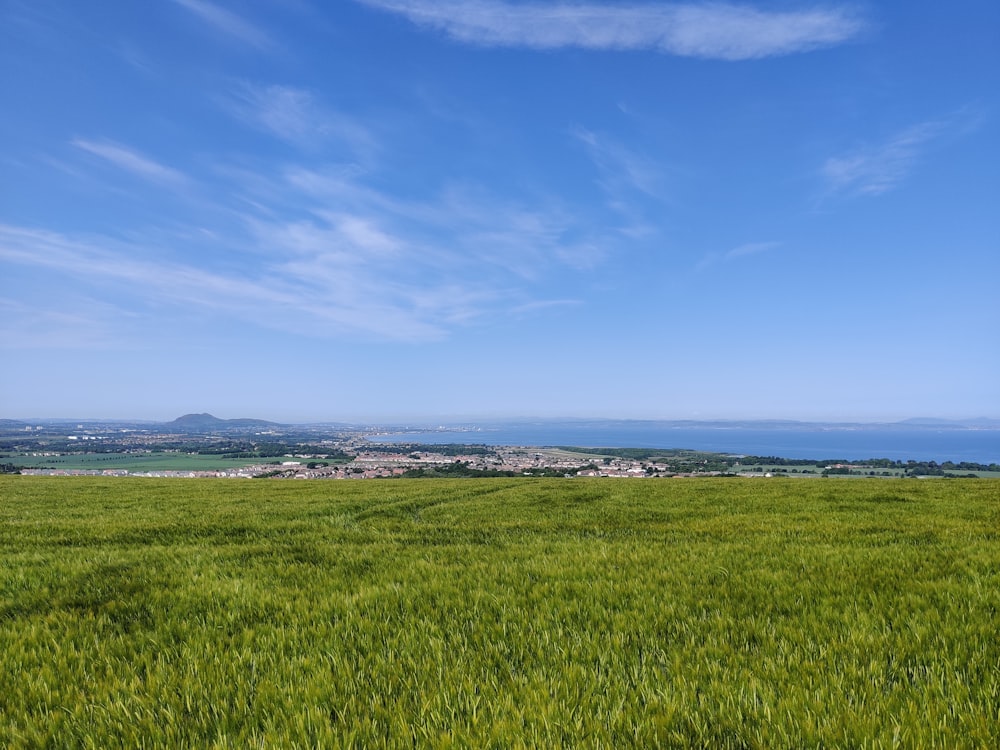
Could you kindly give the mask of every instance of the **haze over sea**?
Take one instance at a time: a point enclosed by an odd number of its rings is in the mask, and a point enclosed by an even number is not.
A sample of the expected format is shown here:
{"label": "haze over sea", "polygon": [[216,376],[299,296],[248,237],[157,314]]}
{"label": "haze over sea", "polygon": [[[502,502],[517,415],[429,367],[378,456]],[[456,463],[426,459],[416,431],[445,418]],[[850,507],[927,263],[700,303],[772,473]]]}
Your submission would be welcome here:
{"label": "haze over sea", "polygon": [[948,427],[920,427],[889,425],[799,425],[795,426],[689,425],[642,421],[572,422],[545,421],[442,428],[431,431],[418,431],[377,436],[377,441],[440,444],[450,443],[498,445],[687,449],[733,454],[800,458],[860,460],[870,458],[886,458],[896,460],[972,462],[985,464],[1000,463],[1000,429],[975,429]]}

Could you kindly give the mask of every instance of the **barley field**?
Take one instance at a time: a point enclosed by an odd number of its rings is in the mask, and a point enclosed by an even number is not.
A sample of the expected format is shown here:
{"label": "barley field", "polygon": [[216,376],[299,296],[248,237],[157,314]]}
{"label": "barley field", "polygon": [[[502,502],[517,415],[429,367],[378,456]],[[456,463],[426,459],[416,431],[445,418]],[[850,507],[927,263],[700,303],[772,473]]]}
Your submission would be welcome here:
{"label": "barley field", "polygon": [[505,479],[330,482],[0,477],[0,746],[11,748],[534,747],[621,748],[1000,747],[1000,480]]}

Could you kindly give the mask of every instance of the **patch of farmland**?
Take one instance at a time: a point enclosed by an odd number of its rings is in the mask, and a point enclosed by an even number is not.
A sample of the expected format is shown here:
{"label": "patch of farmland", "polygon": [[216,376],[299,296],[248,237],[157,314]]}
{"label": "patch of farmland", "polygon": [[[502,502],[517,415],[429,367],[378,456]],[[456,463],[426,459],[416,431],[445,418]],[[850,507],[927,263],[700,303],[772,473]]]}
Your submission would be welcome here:
{"label": "patch of farmland", "polygon": [[1000,745],[1000,639],[995,638],[1000,586],[1000,481],[879,480],[791,482],[704,479],[654,481],[503,479],[325,483],[27,477],[0,477],[0,745],[11,747],[475,746],[716,747],[892,746],[993,747]]}

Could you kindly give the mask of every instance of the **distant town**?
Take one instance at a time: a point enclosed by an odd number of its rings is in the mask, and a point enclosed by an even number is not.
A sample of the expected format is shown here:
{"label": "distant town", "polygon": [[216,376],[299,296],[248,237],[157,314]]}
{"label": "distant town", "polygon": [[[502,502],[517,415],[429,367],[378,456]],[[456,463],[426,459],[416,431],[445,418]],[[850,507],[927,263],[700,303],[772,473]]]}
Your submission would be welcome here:
{"label": "distant town", "polygon": [[335,424],[292,426],[252,419],[222,420],[207,414],[191,414],[166,423],[132,422],[80,422],[0,420],[0,472],[27,475],[67,476],[210,477],[215,478],[345,480],[438,477],[479,477],[526,476],[636,478],[736,475],[743,477],[965,477],[1000,476],[998,464],[903,461],[873,458],[861,461],[843,458],[793,459],[771,456],[748,456],[677,449],[502,446],[408,442],[393,429]]}

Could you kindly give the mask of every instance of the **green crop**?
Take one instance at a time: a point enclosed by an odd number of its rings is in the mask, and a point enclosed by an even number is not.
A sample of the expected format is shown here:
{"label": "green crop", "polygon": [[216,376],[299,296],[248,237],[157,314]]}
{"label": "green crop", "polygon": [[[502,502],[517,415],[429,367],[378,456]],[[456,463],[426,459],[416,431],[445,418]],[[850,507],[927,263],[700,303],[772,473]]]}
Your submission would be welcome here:
{"label": "green crop", "polygon": [[720,747],[1000,747],[1000,481],[684,479],[680,480],[503,479],[336,482],[0,477],[0,746],[78,748],[143,747]]}

